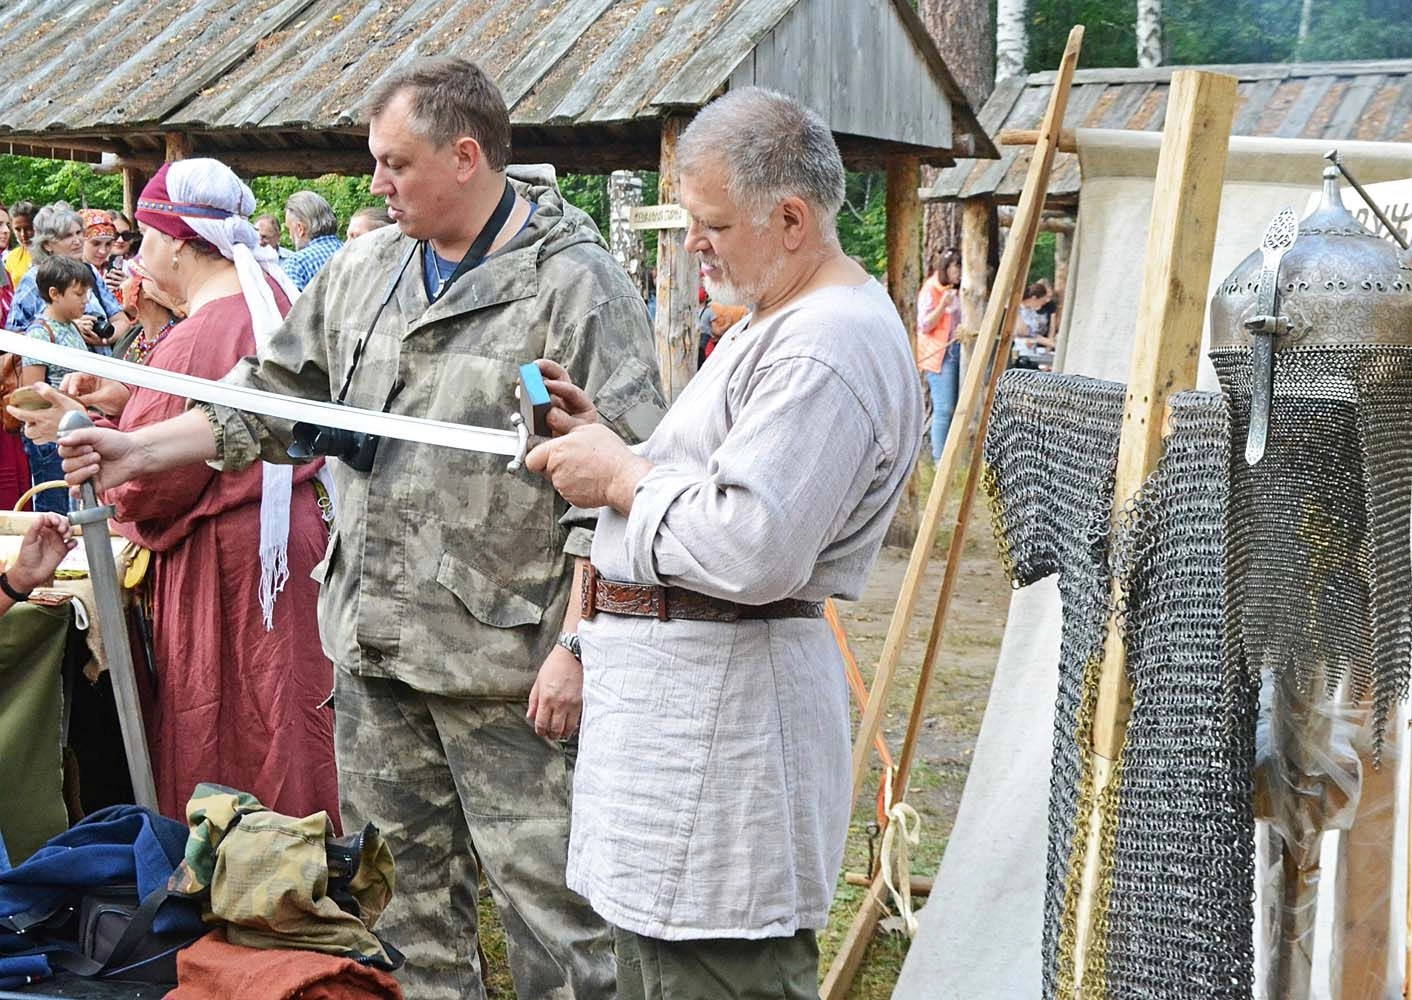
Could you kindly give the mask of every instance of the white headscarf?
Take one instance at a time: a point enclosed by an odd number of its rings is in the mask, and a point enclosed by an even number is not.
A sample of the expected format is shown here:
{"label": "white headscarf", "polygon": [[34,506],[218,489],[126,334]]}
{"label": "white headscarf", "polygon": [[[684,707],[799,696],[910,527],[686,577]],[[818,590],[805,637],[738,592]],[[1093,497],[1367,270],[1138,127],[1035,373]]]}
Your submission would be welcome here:
{"label": "white headscarf", "polygon": [[[259,233],[247,219],[257,206],[252,191],[227,166],[215,159],[195,158],[172,162],[166,176],[167,191],[171,201],[206,206],[233,213],[220,219],[181,215],[187,225],[234,264],[251,319],[257,353],[263,350],[283,320],[265,276],[275,280],[292,304],[299,293],[278,262],[277,251],[260,245]],[[263,463],[263,478],[259,551],[261,563],[260,601],[266,630],[272,629],[275,597],[283,588],[289,577],[287,553],[293,472],[291,465]]]}

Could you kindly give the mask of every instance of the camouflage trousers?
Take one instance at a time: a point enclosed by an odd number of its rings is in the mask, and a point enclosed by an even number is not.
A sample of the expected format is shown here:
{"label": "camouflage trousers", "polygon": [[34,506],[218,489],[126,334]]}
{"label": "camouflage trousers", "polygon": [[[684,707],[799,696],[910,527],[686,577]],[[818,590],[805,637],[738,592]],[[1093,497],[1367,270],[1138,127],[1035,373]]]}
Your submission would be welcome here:
{"label": "camouflage trousers", "polygon": [[397,974],[408,1000],[456,1000],[485,997],[477,952],[477,904],[479,873],[484,872],[506,932],[510,970],[521,1000],[596,1000],[615,996],[611,931],[582,898],[565,887],[572,760],[563,747],[538,737],[525,719],[523,703],[456,699],[418,692],[395,680],[354,676],[339,669],[337,674],[335,736],[344,828],[350,831],[372,821],[390,845],[396,864],[395,894],[375,930],[404,953],[408,962]]}

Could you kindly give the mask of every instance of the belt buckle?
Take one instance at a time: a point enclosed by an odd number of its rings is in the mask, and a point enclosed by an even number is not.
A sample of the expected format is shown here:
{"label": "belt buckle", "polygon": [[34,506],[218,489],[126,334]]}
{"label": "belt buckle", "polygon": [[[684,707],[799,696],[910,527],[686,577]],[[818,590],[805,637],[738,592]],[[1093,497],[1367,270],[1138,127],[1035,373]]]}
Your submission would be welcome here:
{"label": "belt buckle", "polygon": [[669,620],[669,613],[667,589],[664,585],[653,586],[650,601],[650,607],[655,613],[658,620],[664,622]]}

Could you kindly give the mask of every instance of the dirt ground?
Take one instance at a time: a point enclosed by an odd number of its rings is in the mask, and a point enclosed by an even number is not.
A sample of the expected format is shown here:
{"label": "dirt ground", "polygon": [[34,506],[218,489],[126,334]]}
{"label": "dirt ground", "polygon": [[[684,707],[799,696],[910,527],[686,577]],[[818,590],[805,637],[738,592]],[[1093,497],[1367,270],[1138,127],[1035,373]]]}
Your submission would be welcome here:
{"label": "dirt ground", "polygon": [[[913,875],[931,877],[937,869],[956,814],[985,707],[1009,605],[1010,589],[998,561],[984,498],[978,497],[968,529],[963,561],[932,685],[906,798],[922,817],[921,843],[909,853]],[[850,647],[869,686],[886,636],[910,556],[906,549],[884,549],[860,601],[838,604]],[[884,732],[894,757],[900,752],[940,585],[955,512],[945,514],[913,618],[884,721]],[[890,997],[909,944],[905,934],[883,928],[873,938],[849,995],[850,1000],[883,1000]],[[491,996],[497,1000],[511,1000],[515,995],[505,962],[504,939],[492,907],[483,892],[481,914]],[[864,889],[847,885],[841,877],[827,930],[821,935],[821,977],[825,974],[858,908]],[[869,825],[876,817],[871,794],[857,803],[844,871],[865,872],[870,855]],[[875,754],[870,789],[876,789],[882,771]]]}

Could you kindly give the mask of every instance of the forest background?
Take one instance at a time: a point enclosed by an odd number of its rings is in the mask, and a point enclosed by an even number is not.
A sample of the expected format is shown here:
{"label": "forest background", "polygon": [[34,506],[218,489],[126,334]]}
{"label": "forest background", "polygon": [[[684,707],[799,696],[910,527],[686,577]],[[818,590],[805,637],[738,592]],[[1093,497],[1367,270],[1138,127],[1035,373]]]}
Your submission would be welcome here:
{"label": "forest background", "polygon": [[[1081,67],[1117,67],[1138,65],[1141,37],[1148,43],[1147,59],[1171,65],[1222,63],[1267,63],[1412,57],[1412,0],[1050,0],[912,0],[935,37],[947,63],[978,111],[995,84],[997,63],[1001,76],[1056,67],[1071,25],[1086,25]],[[116,208],[121,205],[121,177],[99,174],[86,164],[0,155],[0,200],[8,206],[23,197],[42,205],[62,198],[77,206]],[[842,245],[880,277],[886,267],[884,185],[881,173],[849,173],[839,228]],[[368,192],[370,176],[329,175],[312,180],[267,175],[250,179],[259,212],[283,217],[283,201],[296,190],[311,188],[327,198],[343,226],[358,208],[382,203]],[[606,237],[609,206],[607,175],[566,174],[559,179],[565,197],[592,216]],[[956,223],[942,207],[929,211],[924,246],[929,254],[956,240]],[[1053,275],[1052,237],[1041,237],[1031,274]],[[656,204],[656,173],[644,173],[644,204]],[[654,259],[655,246],[648,245],[648,260]]]}

